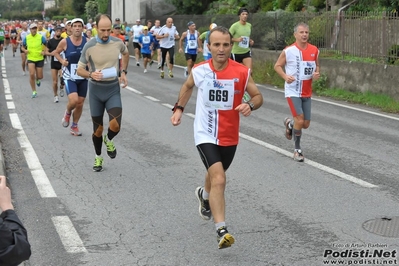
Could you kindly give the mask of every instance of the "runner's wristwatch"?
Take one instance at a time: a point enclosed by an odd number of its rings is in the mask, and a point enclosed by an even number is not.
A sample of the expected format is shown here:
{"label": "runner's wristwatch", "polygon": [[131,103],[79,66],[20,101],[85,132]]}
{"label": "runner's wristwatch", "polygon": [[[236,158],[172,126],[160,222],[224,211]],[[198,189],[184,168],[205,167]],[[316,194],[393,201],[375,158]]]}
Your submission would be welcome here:
{"label": "runner's wristwatch", "polygon": [[123,73],[127,74],[127,70],[122,70]]}
{"label": "runner's wristwatch", "polygon": [[250,106],[251,111],[253,111],[254,107],[254,104],[252,102],[248,101],[249,102],[245,102]]}
{"label": "runner's wristwatch", "polygon": [[173,112],[173,113],[178,109],[180,109],[183,113],[184,111],[184,107],[183,106],[179,106],[178,103],[175,103],[175,104],[172,110]]}

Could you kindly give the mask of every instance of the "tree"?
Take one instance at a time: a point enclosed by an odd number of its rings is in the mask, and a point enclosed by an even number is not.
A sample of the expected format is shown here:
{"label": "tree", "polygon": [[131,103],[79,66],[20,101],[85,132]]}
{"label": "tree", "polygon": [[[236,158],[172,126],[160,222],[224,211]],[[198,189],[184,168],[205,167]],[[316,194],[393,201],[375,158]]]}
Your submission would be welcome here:
{"label": "tree", "polygon": [[210,3],[215,2],[214,0],[204,0],[200,1],[196,0],[165,0],[169,3],[175,6],[178,14],[201,14],[208,10]]}
{"label": "tree", "polygon": [[76,16],[81,16],[79,15],[85,14],[85,8],[86,2],[89,0],[72,0],[73,4],[73,9],[75,13]]}
{"label": "tree", "polygon": [[107,13],[108,9],[109,1],[111,0],[97,0],[98,6],[98,13]]}
{"label": "tree", "polygon": [[86,14],[87,19],[94,19],[99,12],[98,11],[99,7],[98,2],[93,0],[88,0],[90,1],[86,2],[85,8]]}

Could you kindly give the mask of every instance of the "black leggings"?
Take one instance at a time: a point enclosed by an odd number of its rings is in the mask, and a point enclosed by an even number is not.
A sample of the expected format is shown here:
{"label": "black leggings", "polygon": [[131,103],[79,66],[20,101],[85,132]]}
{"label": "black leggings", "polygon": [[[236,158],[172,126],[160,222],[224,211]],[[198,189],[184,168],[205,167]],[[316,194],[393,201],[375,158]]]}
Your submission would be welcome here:
{"label": "black leggings", "polygon": [[214,163],[221,162],[225,171],[228,169],[234,158],[237,146],[219,146],[215,144],[209,143],[205,143],[197,145],[197,149],[204,164],[208,171],[209,167],[213,165]]}
{"label": "black leggings", "polygon": [[170,64],[174,65],[174,46],[170,48],[165,48],[161,47],[161,54],[162,58],[161,63],[161,69],[163,69],[165,62],[167,53],[169,52],[169,60]]}

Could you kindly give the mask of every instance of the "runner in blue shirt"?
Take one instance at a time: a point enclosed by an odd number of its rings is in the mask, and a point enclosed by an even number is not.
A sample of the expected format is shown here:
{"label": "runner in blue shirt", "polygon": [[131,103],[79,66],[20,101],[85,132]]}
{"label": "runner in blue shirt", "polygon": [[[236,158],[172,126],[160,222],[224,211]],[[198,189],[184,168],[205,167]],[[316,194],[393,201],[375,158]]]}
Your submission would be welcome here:
{"label": "runner in blue shirt", "polygon": [[151,62],[152,61],[151,52],[152,48],[153,50],[154,40],[155,42],[154,37],[151,33],[148,32],[148,28],[147,26],[143,26],[143,35],[142,33],[139,37],[139,44],[141,48],[141,53],[143,57],[144,67],[144,73],[148,72],[147,71],[147,64]]}
{"label": "runner in blue shirt", "polygon": [[[196,26],[194,22],[190,21],[187,25],[188,29],[186,32],[183,32],[181,37],[179,41],[179,51],[181,54],[184,50],[186,60],[187,62],[187,66],[185,69],[185,77],[187,77],[191,72],[191,70],[194,65],[196,61],[198,52],[202,52],[202,44],[199,37],[200,37],[200,33],[196,30]],[[184,48],[183,45],[183,41],[184,43]]]}

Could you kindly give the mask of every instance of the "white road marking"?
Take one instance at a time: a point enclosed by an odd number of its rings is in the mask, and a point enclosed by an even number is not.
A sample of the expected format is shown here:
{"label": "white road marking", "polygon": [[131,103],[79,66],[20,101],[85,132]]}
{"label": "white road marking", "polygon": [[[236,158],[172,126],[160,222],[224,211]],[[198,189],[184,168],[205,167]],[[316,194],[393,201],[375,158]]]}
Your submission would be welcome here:
{"label": "white road marking", "polygon": [[[12,126],[18,131],[17,138],[22,149],[27,163],[37,188],[42,198],[55,198],[57,196],[35,152],[24,131],[18,116],[16,113],[9,113]],[[51,218],[54,225],[67,252],[72,253],[78,253],[87,252],[77,232],[68,216],[56,216]],[[15,109],[15,105],[12,97],[9,83],[7,79],[3,78],[4,89],[7,102],[8,110]],[[1,59],[3,72],[3,77],[7,77],[6,74],[5,60],[3,56]]]}
{"label": "white road marking", "polygon": [[[325,172],[332,174],[338,177],[359,185],[368,188],[375,188],[379,186],[367,182],[353,176],[344,173],[334,169],[318,163],[308,159],[307,158],[304,162],[304,163],[314,167]],[[292,153],[282,149],[278,147],[267,143],[242,133],[240,133],[240,137],[271,150],[272,150],[288,157],[292,157],[293,155]]]}
{"label": "white road marking", "polygon": [[69,253],[87,253],[87,251],[83,244],[83,243],[72,223],[68,216],[55,216],[51,218],[56,229],[64,246],[66,251]]}
{"label": "white road marking", "polygon": [[23,129],[18,116],[16,113],[10,113],[10,118],[13,128],[17,129],[18,133],[17,138],[22,149],[29,168],[32,174],[35,183],[42,198],[52,198],[57,196],[36,154]]}
{"label": "white road marking", "polygon": [[156,102],[158,102],[161,101],[151,96],[143,96],[146,98],[150,100]]}
{"label": "white road marking", "polygon": [[163,103],[162,105],[169,109],[173,109],[175,107],[172,105],[167,103]]}
{"label": "white road marking", "polygon": [[137,94],[143,94],[143,93],[131,87],[127,86],[125,89],[129,90]]}
{"label": "white road marking", "polygon": [[10,110],[14,110],[15,109],[15,105],[14,102],[9,102],[8,100],[7,104],[7,108]]}

